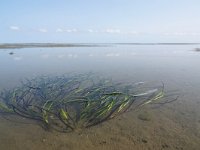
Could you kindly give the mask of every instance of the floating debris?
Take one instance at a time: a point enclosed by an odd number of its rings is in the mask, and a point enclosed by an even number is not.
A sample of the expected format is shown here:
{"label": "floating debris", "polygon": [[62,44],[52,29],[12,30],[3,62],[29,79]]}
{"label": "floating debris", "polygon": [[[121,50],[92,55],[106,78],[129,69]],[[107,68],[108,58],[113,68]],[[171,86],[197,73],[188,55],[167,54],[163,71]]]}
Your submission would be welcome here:
{"label": "floating debris", "polygon": [[15,53],[13,52],[9,52],[9,55],[13,55]]}
{"label": "floating debris", "polygon": [[195,48],[194,51],[199,52],[200,52],[200,48]]}

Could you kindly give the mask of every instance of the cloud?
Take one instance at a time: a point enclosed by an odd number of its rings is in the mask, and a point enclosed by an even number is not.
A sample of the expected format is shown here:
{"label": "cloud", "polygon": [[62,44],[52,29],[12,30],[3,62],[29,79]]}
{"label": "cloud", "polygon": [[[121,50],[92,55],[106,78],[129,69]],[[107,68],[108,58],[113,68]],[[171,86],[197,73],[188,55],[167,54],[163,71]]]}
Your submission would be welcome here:
{"label": "cloud", "polygon": [[43,28],[37,30],[42,33],[47,33],[49,31],[47,29]]}
{"label": "cloud", "polygon": [[88,32],[93,33],[95,31],[92,29],[88,29]]}
{"label": "cloud", "polygon": [[10,30],[19,31],[21,29],[17,26],[10,26],[10,28],[9,26]]}
{"label": "cloud", "polygon": [[137,35],[142,34],[136,31],[131,31],[126,34]]}
{"label": "cloud", "polygon": [[[55,32],[60,33],[86,33],[84,34],[93,33],[105,34],[103,33],[112,34],[121,34],[130,35],[134,35],[147,34],[145,33],[144,33],[136,31],[132,30],[134,31],[123,31],[119,29],[115,28],[99,29],[100,30],[90,28],[86,29],[81,29],[73,28],[69,29],[71,28],[61,28],[59,27],[55,29]],[[47,32],[47,29],[40,29],[40,32]]]}
{"label": "cloud", "polygon": [[58,28],[57,27],[56,32],[60,32],[60,33],[64,32],[71,33],[75,33],[79,31],[75,28],[71,29],[66,29]]}
{"label": "cloud", "polygon": [[103,32],[108,33],[119,33],[117,34],[121,33],[121,30],[117,29],[107,29]]}
{"label": "cloud", "polygon": [[63,31],[70,33],[73,32],[78,32],[78,30],[74,28],[75,29],[67,29]]}
{"label": "cloud", "polygon": [[167,33],[162,33],[162,35],[169,36],[199,36],[200,34],[200,32],[165,32]]}
{"label": "cloud", "polygon": [[187,33],[185,32],[174,32],[170,33],[166,32],[168,33],[164,33],[164,35],[169,36],[173,35],[174,36],[180,36],[187,35]]}
{"label": "cloud", "polygon": [[133,35],[137,35],[144,34],[146,33],[142,33],[137,31],[123,31],[119,29],[113,28],[108,28],[106,29],[102,30],[104,29],[100,30],[91,29],[83,30],[89,33],[101,33],[116,34],[120,34]]}
{"label": "cloud", "polygon": [[99,31],[98,30],[88,29],[87,31],[90,33],[98,33]]}
{"label": "cloud", "polygon": [[64,32],[64,30],[60,28],[58,28],[57,27],[56,32]]}

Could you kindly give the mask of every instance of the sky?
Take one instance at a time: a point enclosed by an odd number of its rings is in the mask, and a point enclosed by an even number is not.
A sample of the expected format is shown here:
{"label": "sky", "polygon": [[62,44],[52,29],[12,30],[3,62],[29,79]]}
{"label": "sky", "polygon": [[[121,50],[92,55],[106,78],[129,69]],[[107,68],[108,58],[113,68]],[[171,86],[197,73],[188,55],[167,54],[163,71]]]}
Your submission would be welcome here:
{"label": "sky", "polygon": [[72,0],[1,0],[0,5],[0,43],[13,43],[20,42],[18,43],[31,42],[55,42],[78,43],[98,43],[121,42],[200,42],[200,0]]}

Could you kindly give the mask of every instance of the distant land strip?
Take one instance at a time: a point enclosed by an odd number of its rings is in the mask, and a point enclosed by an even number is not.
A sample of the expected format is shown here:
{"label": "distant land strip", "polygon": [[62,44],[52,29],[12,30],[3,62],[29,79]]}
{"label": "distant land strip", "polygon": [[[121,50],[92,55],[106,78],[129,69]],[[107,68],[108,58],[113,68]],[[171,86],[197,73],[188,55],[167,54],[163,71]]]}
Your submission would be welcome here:
{"label": "distant land strip", "polygon": [[74,43],[76,44],[72,43],[2,43],[4,44],[0,44],[0,49],[14,49],[29,48],[60,48],[64,47],[62,48],[67,47],[94,47],[109,46],[106,44],[94,44],[96,43],[92,44],[93,43],[89,44],[79,43],[78,44]]}
{"label": "distant land strip", "polygon": [[114,44],[125,45],[199,45],[200,43],[116,43]]}
{"label": "distant land strip", "polygon": [[30,48],[53,48],[76,47],[105,47],[115,45],[199,45],[200,43],[3,43],[1,44],[0,45],[0,49],[13,49]]}

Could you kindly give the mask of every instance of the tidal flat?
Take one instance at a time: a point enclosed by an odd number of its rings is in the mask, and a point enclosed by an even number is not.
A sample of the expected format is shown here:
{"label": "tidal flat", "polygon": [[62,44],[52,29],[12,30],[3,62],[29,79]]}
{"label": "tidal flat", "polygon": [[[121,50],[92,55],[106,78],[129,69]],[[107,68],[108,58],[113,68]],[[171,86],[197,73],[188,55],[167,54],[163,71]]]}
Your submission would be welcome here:
{"label": "tidal flat", "polygon": [[0,114],[0,149],[13,150],[40,149],[46,149],[50,150],[59,149],[70,149],[74,150],[81,149],[102,149],[106,150],[123,149],[131,150],[135,149],[150,150],[189,150],[197,150],[200,146],[200,96],[199,92],[200,86],[200,67],[200,54],[190,50],[200,46],[196,44],[193,45],[119,45],[92,47],[45,48],[41,47],[34,48],[12,49],[13,54],[10,56],[10,49],[4,49],[0,50],[0,66],[1,70],[0,75],[0,91],[11,89],[17,87],[26,79],[31,79],[40,76],[57,76],[73,74],[83,74],[89,72],[94,72],[100,76],[108,78],[115,82],[130,83],[143,83],[149,88],[157,87],[164,82],[166,96],[170,99],[178,96],[178,100],[170,103],[162,104],[149,104],[137,110],[131,110],[114,118],[92,127],[67,133],[46,130],[36,122],[27,118],[13,115],[6,117]]}

